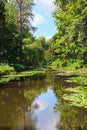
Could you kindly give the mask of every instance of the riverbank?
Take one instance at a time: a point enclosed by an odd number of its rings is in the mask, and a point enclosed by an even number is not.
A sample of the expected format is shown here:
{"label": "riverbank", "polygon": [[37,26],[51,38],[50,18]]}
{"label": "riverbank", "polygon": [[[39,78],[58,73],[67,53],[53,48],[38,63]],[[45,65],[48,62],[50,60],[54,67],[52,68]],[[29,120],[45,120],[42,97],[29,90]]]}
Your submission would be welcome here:
{"label": "riverbank", "polygon": [[0,67],[0,76],[4,76],[8,75],[12,76],[10,75],[26,76],[34,74],[36,74],[44,72],[48,70],[51,71],[55,71],[53,72],[57,75],[62,75],[69,76],[73,75],[82,76],[86,76],[87,74],[87,68],[85,67],[77,69],[73,68],[75,67],[71,68],[67,67],[57,68],[52,68],[51,66],[49,67],[50,66],[43,68],[44,67],[39,68],[35,68],[34,70],[34,68],[32,69],[27,66],[25,66],[18,64],[10,66],[6,64],[1,64]]}
{"label": "riverbank", "polygon": [[16,67],[7,65],[8,64],[1,64],[0,67],[0,83],[5,83],[10,81],[11,80],[15,80],[13,79],[20,80],[21,77],[27,77],[35,75],[44,75],[45,73],[45,69],[35,69],[31,70],[33,69],[29,70],[31,69],[26,69],[25,66],[21,65],[18,65],[18,63]]}
{"label": "riverbank", "polygon": [[0,77],[4,75],[15,74],[15,69],[13,67],[6,64],[0,64]]}

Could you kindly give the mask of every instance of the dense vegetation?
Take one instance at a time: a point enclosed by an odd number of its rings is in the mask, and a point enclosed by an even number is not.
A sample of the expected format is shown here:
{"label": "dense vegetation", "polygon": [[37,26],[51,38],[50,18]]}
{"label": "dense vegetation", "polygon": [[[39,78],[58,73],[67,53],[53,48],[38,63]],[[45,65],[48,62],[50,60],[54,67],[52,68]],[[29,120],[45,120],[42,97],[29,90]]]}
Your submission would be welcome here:
{"label": "dense vegetation", "polygon": [[32,21],[34,16],[33,17],[32,8],[34,5],[34,4],[33,0],[12,0],[8,1],[4,0],[1,0],[0,3],[0,63],[6,63],[11,65],[18,64],[24,65],[27,66],[33,66],[34,68],[46,64],[45,51],[49,48],[49,44],[46,41],[45,37],[38,37],[37,39],[34,37],[32,32],[36,30],[35,29],[34,26],[33,28],[30,21]]}
{"label": "dense vegetation", "polygon": [[[68,67],[78,69],[76,68],[86,67],[87,59],[87,8],[87,4],[86,0],[76,0],[78,1],[72,0],[55,0],[54,4],[55,4],[56,8],[54,12],[53,11],[53,16],[55,20],[55,24],[57,28],[57,30],[55,34],[51,39],[47,41],[44,36],[38,38],[34,37],[32,32],[35,31],[36,28],[31,25],[34,16],[32,12],[32,9],[34,5],[34,1],[32,0],[8,0],[10,1],[5,0],[1,0],[0,3],[0,63],[6,63],[12,65],[16,68],[23,68],[23,66],[25,66],[24,71],[26,68],[26,70],[30,68],[34,68],[47,65],[52,65],[53,68],[64,67]],[[29,68],[26,67],[28,66]]]}
{"label": "dense vegetation", "polygon": [[54,66],[60,67],[64,67],[69,66],[79,68],[84,66],[85,65],[86,67],[87,59],[87,1],[85,0],[55,0],[55,3],[56,7],[55,11],[53,15],[55,19],[55,23],[57,27],[57,31],[55,35],[53,36],[52,41],[51,47],[53,52],[54,58],[52,64]]}

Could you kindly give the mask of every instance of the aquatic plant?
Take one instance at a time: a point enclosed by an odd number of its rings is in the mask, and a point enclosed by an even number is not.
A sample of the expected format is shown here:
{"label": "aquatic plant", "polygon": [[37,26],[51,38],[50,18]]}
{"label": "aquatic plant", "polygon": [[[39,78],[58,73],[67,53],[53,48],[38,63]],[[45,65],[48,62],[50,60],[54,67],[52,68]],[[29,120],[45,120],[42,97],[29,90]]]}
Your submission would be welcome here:
{"label": "aquatic plant", "polygon": [[69,93],[67,95],[67,93],[62,96],[64,97],[61,97],[65,100],[69,101],[69,104],[75,106],[79,107],[83,107],[87,108],[87,86],[80,86],[73,88],[68,88],[64,90]]}

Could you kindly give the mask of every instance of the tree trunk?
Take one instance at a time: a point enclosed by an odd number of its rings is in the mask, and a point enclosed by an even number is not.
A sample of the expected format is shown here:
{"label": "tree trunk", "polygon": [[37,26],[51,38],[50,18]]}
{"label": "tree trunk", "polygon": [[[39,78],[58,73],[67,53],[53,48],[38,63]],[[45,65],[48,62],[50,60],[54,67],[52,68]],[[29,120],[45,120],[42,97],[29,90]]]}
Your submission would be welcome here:
{"label": "tree trunk", "polygon": [[20,63],[22,63],[22,0],[16,0],[18,4],[19,10],[18,15],[19,13],[19,18],[18,16],[19,22],[19,30],[18,28],[19,32],[19,42],[20,40],[19,45],[19,53]]}

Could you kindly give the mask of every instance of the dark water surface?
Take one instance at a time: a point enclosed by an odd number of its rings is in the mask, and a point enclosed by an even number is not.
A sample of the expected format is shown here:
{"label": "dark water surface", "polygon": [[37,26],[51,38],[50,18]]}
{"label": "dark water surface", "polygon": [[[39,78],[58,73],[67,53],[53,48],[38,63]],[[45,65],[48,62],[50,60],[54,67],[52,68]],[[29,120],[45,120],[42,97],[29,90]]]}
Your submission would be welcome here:
{"label": "dark water surface", "polygon": [[65,81],[66,77],[60,76],[55,76],[50,72],[48,72],[46,76],[38,77],[26,78],[25,80],[19,81],[12,81],[6,84],[1,84],[0,93],[0,130],[87,130],[87,111],[86,109],[74,107],[69,105],[67,101],[66,103],[62,98],[62,94],[64,93],[64,88],[69,87],[73,87],[76,85],[73,83],[66,83]]}

